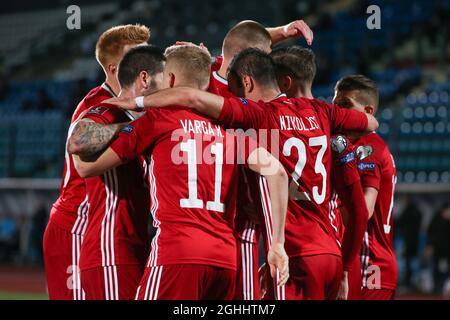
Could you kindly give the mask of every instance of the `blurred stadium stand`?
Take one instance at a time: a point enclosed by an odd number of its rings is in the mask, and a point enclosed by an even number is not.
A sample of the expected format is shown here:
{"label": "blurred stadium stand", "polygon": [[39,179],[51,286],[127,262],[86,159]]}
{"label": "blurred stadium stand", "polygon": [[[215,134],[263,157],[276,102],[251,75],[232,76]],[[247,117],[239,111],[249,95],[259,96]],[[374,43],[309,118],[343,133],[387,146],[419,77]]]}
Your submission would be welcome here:
{"label": "blurred stadium stand", "polygon": [[[135,1],[77,1],[82,10],[81,31],[71,31],[66,28],[66,1],[45,0],[36,2],[23,1],[1,2],[0,10],[0,216],[12,213],[18,217],[31,217],[42,202],[49,206],[57,196],[64,157],[64,149],[68,126],[68,118],[78,102],[89,89],[101,82],[103,75],[94,58],[95,41],[100,33],[107,28],[122,23],[142,23],[152,27],[151,43],[165,47],[179,40],[205,43],[213,54],[220,54],[222,39],[229,28],[240,20],[254,19],[268,26],[280,25],[299,18],[305,19],[314,31],[314,42],[312,48],[317,55],[318,73],[314,88],[314,95],[331,101],[335,81],[345,74],[362,73],[376,80],[380,88],[381,104],[377,117],[380,122],[379,134],[387,141],[396,161],[398,178],[396,217],[401,217],[410,195],[422,214],[419,246],[422,252],[427,245],[426,230],[434,212],[450,198],[450,26],[450,0],[387,0],[359,1],[353,0],[313,1],[280,0],[267,2],[263,5],[258,0],[238,1],[163,0]],[[27,234],[31,227],[29,218],[20,218],[20,254],[16,261],[27,261],[30,244]],[[366,26],[366,8],[372,4],[380,5],[382,17],[380,30],[369,30]],[[415,282],[418,287],[426,288],[431,276],[422,274],[420,260],[415,265]],[[405,267],[401,259],[405,240],[399,237],[397,243],[400,269]],[[305,45],[303,39],[286,43]]]}

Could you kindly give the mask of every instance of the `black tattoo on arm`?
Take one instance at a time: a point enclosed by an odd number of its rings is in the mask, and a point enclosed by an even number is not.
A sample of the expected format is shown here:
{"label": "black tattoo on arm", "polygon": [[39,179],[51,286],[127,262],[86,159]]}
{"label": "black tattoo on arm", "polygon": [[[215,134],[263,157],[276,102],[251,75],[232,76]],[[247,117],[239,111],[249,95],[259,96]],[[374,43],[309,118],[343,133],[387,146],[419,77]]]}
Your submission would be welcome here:
{"label": "black tattoo on arm", "polygon": [[124,127],[129,123],[109,124],[107,125],[99,124],[89,120],[81,120],[74,127],[68,142],[68,153],[78,155],[83,162],[94,162],[107,148],[123,127]]}

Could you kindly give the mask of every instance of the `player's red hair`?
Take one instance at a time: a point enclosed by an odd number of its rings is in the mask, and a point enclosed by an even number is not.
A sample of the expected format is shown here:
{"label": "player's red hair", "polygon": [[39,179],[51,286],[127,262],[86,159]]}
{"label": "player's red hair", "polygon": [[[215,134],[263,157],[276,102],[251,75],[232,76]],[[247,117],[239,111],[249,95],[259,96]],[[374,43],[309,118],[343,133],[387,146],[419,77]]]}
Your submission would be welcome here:
{"label": "player's red hair", "polygon": [[150,37],[150,31],[148,27],[138,24],[133,25],[129,24],[127,25],[121,25],[113,27],[105,31],[99,38],[96,44],[96,48],[95,53],[97,61],[105,68],[110,63],[118,63],[124,52],[124,47],[127,45],[136,45],[147,42]]}

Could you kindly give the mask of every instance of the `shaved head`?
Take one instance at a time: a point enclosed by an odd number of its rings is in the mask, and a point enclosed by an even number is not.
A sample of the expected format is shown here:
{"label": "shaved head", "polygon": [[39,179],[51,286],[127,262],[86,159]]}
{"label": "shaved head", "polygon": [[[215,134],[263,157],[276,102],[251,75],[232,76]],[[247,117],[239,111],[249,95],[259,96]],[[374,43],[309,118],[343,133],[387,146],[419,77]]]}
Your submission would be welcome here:
{"label": "shaved head", "polygon": [[232,58],[243,50],[249,48],[257,48],[265,52],[269,53],[272,45],[270,34],[262,25],[257,22],[249,20],[245,20],[234,26],[227,34],[224,39],[222,51],[225,59],[231,60]]}

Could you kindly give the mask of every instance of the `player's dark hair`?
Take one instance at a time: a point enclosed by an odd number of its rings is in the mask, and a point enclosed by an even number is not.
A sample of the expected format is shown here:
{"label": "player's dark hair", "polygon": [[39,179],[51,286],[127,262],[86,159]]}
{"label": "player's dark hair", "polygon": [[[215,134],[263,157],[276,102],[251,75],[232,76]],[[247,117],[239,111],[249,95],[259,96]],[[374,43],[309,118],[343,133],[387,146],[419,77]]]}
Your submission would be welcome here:
{"label": "player's dark hair", "polygon": [[289,76],[295,79],[301,83],[311,85],[315,77],[317,68],[316,65],[315,56],[314,52],[310,49],[297,46],[291,46],[289,47],[285,47],[274,49],[270,54],[273,59],[276,66],[276,70],[277,76]]}
{"label": "player's dark hair", "polygon": [[374,81],[363,75],[350,75],[345,77],[344,77],[337,82],[335,87],[335,91],[359,91],[358,98],[362,101],[358,101],[364,104],[368,104],[373,105],[376,112],[379,102],[379,92],[376,84]]}
{"label": "player's dark hair", "polygon": [[118,79],[122,89],[131,86],[142,71],[146,71],[149,75],[153,76],[164,71],[164,62],[166,59],[161,49],[155,46],[149,45],[144,45],[133,48],[127,52],[120,62],[118,69]]}
{"label": "player's dark hair", "polygon": [[250,76],[260,85],[266,87],[278,87],[275,71],[275,66],[271,57],[266,53],[259,49],[253,48],[249,48],[242,51],[237,55],[233,59],[229,66],[228,72],[228,76],[232,76],[241,79],[245,76]]}

